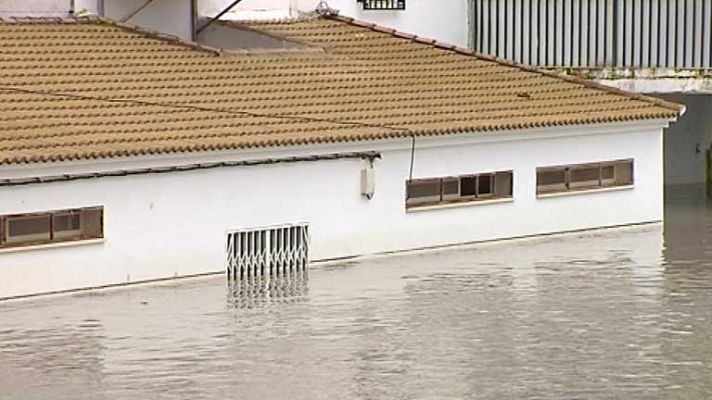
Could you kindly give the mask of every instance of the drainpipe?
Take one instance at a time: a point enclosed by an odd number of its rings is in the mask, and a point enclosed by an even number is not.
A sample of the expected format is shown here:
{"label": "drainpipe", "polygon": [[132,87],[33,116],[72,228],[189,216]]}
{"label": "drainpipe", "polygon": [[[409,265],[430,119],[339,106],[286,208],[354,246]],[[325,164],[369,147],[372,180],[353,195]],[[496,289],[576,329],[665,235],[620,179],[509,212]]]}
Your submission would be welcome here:
{"label": "drainpipe", "polygon": [[103,17],[105,16],[105,0],[97,0],[97,15]]}
{"label": "drainpipe", "polygon": [[191,36],[191,40],[195,41],[197,37],[197,32],[198,10],[198,0],[190,0],[190,9],[191,15],[190,20]]}
{"label": "drainpipe", "polygon": [[69,16],[73,16],[75,13],[75,0],[70,0],[69,3],[69,8],[68,12]]}

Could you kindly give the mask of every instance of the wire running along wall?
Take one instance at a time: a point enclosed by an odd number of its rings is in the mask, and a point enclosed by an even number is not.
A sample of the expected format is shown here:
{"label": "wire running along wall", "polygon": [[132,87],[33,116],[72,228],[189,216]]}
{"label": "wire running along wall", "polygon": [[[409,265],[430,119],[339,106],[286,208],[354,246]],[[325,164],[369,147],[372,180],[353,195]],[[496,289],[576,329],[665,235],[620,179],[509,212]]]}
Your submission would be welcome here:
{"label": "wire running along wall", "polygon": [[611,68],[666,68],[707,69],[712,67],[712,0],[471,0],[472,42],[474,50],[525,64],[554,67]]}

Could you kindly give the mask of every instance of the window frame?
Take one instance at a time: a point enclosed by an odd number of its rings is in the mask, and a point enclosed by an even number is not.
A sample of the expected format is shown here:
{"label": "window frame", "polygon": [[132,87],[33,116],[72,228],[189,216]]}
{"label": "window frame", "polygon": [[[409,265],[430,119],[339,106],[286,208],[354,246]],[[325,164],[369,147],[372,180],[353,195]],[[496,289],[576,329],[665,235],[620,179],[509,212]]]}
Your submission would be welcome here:
{"label": "window frame", "polygon": [[[4,216],[0,217],[4,230],[5,235],[3,238],[3,243],[8,246],[18,246],[27,243],[44,242],[52,240],[52,214],[46,213],[27,213],[25,214],[19,214]],[[17,239],[20,236],[14,236],[11,240],[10,235],[10,224],[12,220],[33,219],[38,219],[41,218],[48,218],[47,235],[48,239],[43,239],[39,238],[34,240],[30,239],[25,240]],[[22,235],[25,236],[36,236],[40,234],[34,235]]]}
{"label": "window frame", "polygon": [[[68,210],[64,211],[55,212],[51,213],[51,227],[50,231],[52,240],[63,238],[80,237],[82,236],[82,232],[83,212],[80,210]],[[59,231],[55,228],[57,224],[56,217],[62,217],[67,216],[71,217],[76,216],[79,218],[79,227],[75,230]]]}
{"label": "window frame", "polygon": [[[0,250],[16,248],[28,248],[59,243],[82,242],[104,239],[104,206],[92,206],[79,208],[54,210],[43,212],[20,213],[12,214],[0,215]],[[49,220],[49,226],[48,239],[26,240],[13,240],[9,235],[9,223],[14,219],[31,218],[34,217],[47,217]],[[68,231],[55,231],[54,226],[56,217],[67,215],[79,215],[79,229]],[[98,233],[94,235],[87,235],[84,228],[85,218],[84,216],[86,212],[100,212],[97,216],[98,220]],[[73,232],[68,234],[65,232]]]}
{"label": "window frame", "polygon": [[[500,170],[498,171],[436,177],[420,178],[405,181],[405,206],[407,210],[444,205],[456,204],[477,203],[507,199],[512,199],[514,192],[514,170]],[[409,197],[409,189],[411,184],[423,182],[439,181],[440,187],[439,200],[432,200],[435,196],[431,196],[431,200],[421,200]],[[509,193],[505,195],[501,195],[497,193],[497,176],[501,174],[507,174],[509,179]],[[474,194],[463,195],[463,179],[474,179]],[[490,178],[489,187],[489,192],[485,193],[479,193],[480,189],[480,176],[486,176]],[[452,183],[453,179],[457,181],[458,192],[456,196],[454,193],[445,193],[446,181]]]}
{"label": "window frame", "polygon": [[[622,159],[572,164],[557,165],[553,166],[537,167],[535,172],[536,184],[536,197],[542,197],[567,193],[588,192],[605,191],[614,188],[620,188],[633,187],[635,183],[635,162],[634,158]],[[598,169],[598,184],[594,185],[590,185],[580,184],[585,181],[577,182],[572,181],[572,171],[580,170],[595,167]],[[564,170],[564,178],[563,187],[551,189],[541,188],[544,186],[555,186],[554,184],[546,185],[540,184],[540,174],[548,172],[560,171]],[[623,183],[617,183],[616,174],[618,167],[630,168],[630,180]],[[613,178],[609,179],[603,179],[603,170],[608,167],[613,167]]]}

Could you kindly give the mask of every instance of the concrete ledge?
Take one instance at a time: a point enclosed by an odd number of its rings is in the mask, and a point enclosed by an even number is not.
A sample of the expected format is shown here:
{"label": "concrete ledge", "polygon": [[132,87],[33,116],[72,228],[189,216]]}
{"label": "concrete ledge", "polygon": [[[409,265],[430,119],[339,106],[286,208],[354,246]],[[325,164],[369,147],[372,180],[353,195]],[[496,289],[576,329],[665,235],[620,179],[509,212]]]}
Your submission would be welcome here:
{"label": "concrete ledge", "polygon": [[600,188],[595,189],[577,190],[544,194],[536,195],[537,199],[541,199],[572,196],[590,194],[598,193],[619,191],[630,190],[634,189],[634,185],[628,185],[624,186],[620,186]]}
{"label": "concrete ledge", "polygon": [[417,212],[444,209],[464,207],[483,205],[503,203],[510,203],[514,202],[514,198],[498,198],[500,199],[483,200],[465,201],[440,204],[419,206],[408,208],[406,208],[406,213],[410,213]]}
{"label": "concrete ledge", "polygon": [[11,247],[0,249],[0,254],[12,253],[21,252],[42,250],[58,248],[80,246],[89,245],[100,244],[104,243],[105,238],[98,238],[100,239],[76,240],[52,243],[23,246]]}

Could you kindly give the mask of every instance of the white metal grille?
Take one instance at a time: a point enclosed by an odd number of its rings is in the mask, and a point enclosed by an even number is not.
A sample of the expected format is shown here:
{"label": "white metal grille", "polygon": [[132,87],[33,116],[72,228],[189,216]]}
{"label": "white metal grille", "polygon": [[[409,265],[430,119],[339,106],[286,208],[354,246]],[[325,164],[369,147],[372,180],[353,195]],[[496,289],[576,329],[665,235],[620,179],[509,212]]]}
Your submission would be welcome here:
{"label": "white metal grille", "polygon": [[271,275],[303,270],[307,268],[309,256],[309,233],[307,224],[292,224],[280,226],[239,230],[228,233],[227,242],[227,271],[229,279],[236,279],[248,277]]}

